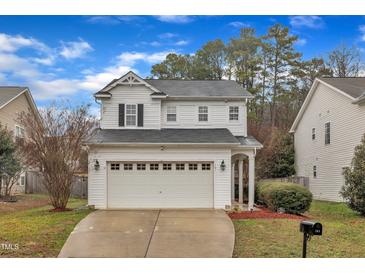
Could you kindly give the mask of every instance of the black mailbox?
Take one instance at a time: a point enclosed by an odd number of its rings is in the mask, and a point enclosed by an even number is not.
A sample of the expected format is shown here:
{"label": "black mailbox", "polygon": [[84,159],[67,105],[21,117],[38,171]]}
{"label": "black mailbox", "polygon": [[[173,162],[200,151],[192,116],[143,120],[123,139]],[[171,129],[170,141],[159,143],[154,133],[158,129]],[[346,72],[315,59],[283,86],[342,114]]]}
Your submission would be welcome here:
{"label": "black mailbox", "polygon": [[302,221],[300,224],[300,232],[307,233],[305,234],[312,235],[322,235],[322,224],[317,222],[309,221]]}

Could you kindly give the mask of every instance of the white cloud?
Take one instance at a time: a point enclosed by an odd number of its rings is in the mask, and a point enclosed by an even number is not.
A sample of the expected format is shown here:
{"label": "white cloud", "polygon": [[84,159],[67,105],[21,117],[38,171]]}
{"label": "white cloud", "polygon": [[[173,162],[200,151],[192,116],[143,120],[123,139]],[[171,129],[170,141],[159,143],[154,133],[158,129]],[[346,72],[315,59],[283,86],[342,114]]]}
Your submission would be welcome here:
{"label": "white cloud", "polygon": [[361,40],[364,41],[365,41],[365,25],[360,25],[359,28],[360,34],[361,32]]}
{"label": "white cloud", "polygon": [[48,66],[52,66],[53,65],[55,61],[55,57],[53,55],[49,55],[48,57],[39,58],[39,57],[32,58],[32,61],[39,64]]}
{"label": "white cloud", "polygon": [[295,42],[298,46],[302,46],[306,45],[307,41],[305,38],[300,38]]}
{"label": "white cloud", "polygon": [[156,41],[153,41],[149,43],[148,44],[154,47],[158,47],[162,45],[160,42]]}
{"label": "white cloud", "polygon": [[324,23],[323,19],[319,16],[290,16],[289,18],[289,22],[292,27],[297,28],[305,27],[307,28],[318,29],[323,28],[325,24]]}
{"label": "white cloud", "polygon": [[89,23],[96,24],[112,25],[116,25],[122,23],[132,23],[139,22],[144,20],[143,17],[139,16],[112,16],[104,15],[102,16],[92,16],[88,17],[86,21]]}
{"label": "white cloud", "polygon": [[241,28],[250,27],[250,24],[238,21],[233,21],[235,22],[230,22],[228,25],[235,28]]}
{"label": "white cloud", "polygon": [[16,35],[14,36],[3,33],[0,33],[0,51],[5,52],[15,52],[21,48],[28,47],[36,49],[40,51],[49,51],[49,48],[44,44],[33,38],[26,38],[20,35]]}
{"label": "white cloud", "polygon": [[180,40],[176,42],[175,41],[174,45],[181,46],[183,46],[188,44],[190,43],[186,40]]}
{"label": "white cloud", "polygon": [[0,72],[2,73],[6,73],[10,74],[15,77],[19,78],[20,77],[30,78],[39,76],[41,74],[40,73],[35,65],[25,58],[23,58],[11,53],[0,53]]}
{"label": "white cloud", "polygon": [[171,23],[184,24],[189,23],[193,21],[195,21],[194,20],[193,16],[174,15],[173,15],[163,15],[159,16],[156,16],[157,20],[164,22]]}
{"label": "white cloud", "polygon": [[84,57],[87,53],[93,51],[93,49],[89,43],[81,39],[77,40],[79,41],[66,42],[62,42],[62,46],[60,51],[60,55],[67,59],[71,59],[80,58]]}
{"label": "white cloud", "polygon": [[117,57],[120,62],[120,64],[126,66],[130,65],[134,65],[137,61],[143,61],[151,64],[163,61],[168,54],[171,53],[176,52],[172,50],[170,51],[165,51],[153,53],[151,54],[143,52],[124,52]]}
{"label": "white cloud", "polygon": [[168,33],[163,33],[157,36],[161,39],[166,39],[173,38],[178,36],[178,34],[167,32]]}

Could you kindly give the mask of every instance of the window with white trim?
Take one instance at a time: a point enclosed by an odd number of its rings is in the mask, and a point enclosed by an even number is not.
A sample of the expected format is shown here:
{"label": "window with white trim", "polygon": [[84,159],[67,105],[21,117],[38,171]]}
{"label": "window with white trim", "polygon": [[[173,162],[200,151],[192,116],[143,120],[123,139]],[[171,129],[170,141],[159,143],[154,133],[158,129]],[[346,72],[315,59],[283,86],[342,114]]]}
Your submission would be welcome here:
{"label": "window with white trim", "polygon": [[330,144],[330,138],[331,140],[330,135],[330,122],[326,122],[328,123],[325,123],[325,144]]}
{"label": "window with white trim", "polygon": [[229,120],[232,121],[238,121],[239,117],[239,107],[237,106],[230,106],[229,109]]}
{"label": "window with white trim", "polygon": [[315,128],[312,128],[312,140],[315,140],[316,136]]}
{"label": "window with white trim", "polygon": [[146,170],[146,164],[142,163],[138,163],[137,166],[137,170]]}
{"label": "window with white trim", "polygon": [[133,164],[129,163],[125,163],[124,166],[124,170],[133,170]]}
{"label": "window with white trim", "polygon": [[111,166],[111,170],[120,170],[120,164],[118,163],[112,163]]}
{"label": "window with white trim", "polygon": [[151,163],[150,166],[150,170],[158,170],[159,168],[159,164],[155,163]]}
{"label": "window with white trim", "polygon": [[199,106],[198,109],[198,121],[201,122],[207,122],[208,120],[208,106]]}
{"label": "window with white trim", "polygon": [[166,116],[167,122],[176,122],[177,120],[176,106],[167,106],[167,118]]}
{"label": "window with white trim", "polygon": [[313,166],[313,178],[317,178],[317,166]]}
{"label": "window with white trim", "polygon": [[15,137],[20,138],[24,138],[24,134],[25,136],[24,132],[25,132],[24,128],[17,125],[15,127]]}
{"label": "window with white trim", "polygon": [[20,184],[21,186],[25,186],[25,178],[26,180],[25,175],[21,175],[23,176],[20,176]]}
{"label": "window with white trim", "polygon": [[136,126],[137,124],[137,105],[133,104],[126,104],[125,112],[126,126]]}
{"label": "window with white trim", "polygon": [[185,164],[183,163],[177,163],[176,166],[176,170],[185,170]]}
{"label": "window with white trim", "polygon": [[195,163],[189,163],[189,170],[197,170],[198,165]]}

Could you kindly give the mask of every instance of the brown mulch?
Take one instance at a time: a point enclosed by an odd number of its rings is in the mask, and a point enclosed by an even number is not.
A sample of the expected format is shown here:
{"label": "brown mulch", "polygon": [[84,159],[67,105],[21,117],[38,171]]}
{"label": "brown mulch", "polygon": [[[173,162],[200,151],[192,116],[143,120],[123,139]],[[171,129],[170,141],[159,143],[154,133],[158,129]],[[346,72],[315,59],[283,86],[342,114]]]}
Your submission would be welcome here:
{"label": "brown mulch", "polygon": [[293,214],[281,213],[273,212],[266,208],[262,207],[255,211],[253,211],[229,212],[228,214],[231,219],[295,219],[299,220],[308,219],[308,217],[304,215],[297,215]]}
{"label": "brown mulch", "polygon": [[31,195],[24,194],[22,195],[17,195],[17,201],[15,202],[5,202],[1,200],[0,201],[0,213],[14,212],[16,211],[28,209],[32,208],[41,207],[49,204],[49,200],[47,196],[41,197],[34,197]]}

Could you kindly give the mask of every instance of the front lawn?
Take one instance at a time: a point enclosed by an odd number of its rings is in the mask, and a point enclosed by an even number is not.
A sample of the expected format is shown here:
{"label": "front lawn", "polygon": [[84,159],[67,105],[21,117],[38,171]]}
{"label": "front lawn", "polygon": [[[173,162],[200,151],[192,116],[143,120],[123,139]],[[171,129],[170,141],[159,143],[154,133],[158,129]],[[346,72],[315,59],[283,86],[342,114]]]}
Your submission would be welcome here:
{"label": "front lawn", "polygon": [[[56,257],[70,233],[78,222],[92,211],[89,209],[80,209],[72,211],[62,212],[48,212],[52,207],[47,205],[39,207],[14,211],[0,212],[0,257]],[[82,199],[70,199],[68,206],[70,208],[78,208],[86,204],[86,200]],[[42,198],[35,196],[34,199]]]}
{"label": "front lawn", "polygon": [[[314,236],[308,245],[307,257],[365,257],[365,218],[358,215],[342,203],[337,203],[314,201],[309,211],[306,215],[311,219],[319,221],[323,224],[323,236]],[[249,219],[245,220],[233,220],[236,232],[236,239],[233,257],[265,257],[269,258],[288,257],[301,257],[303,235],[299,231],[299,226],[300,220],[278,219]]]}

